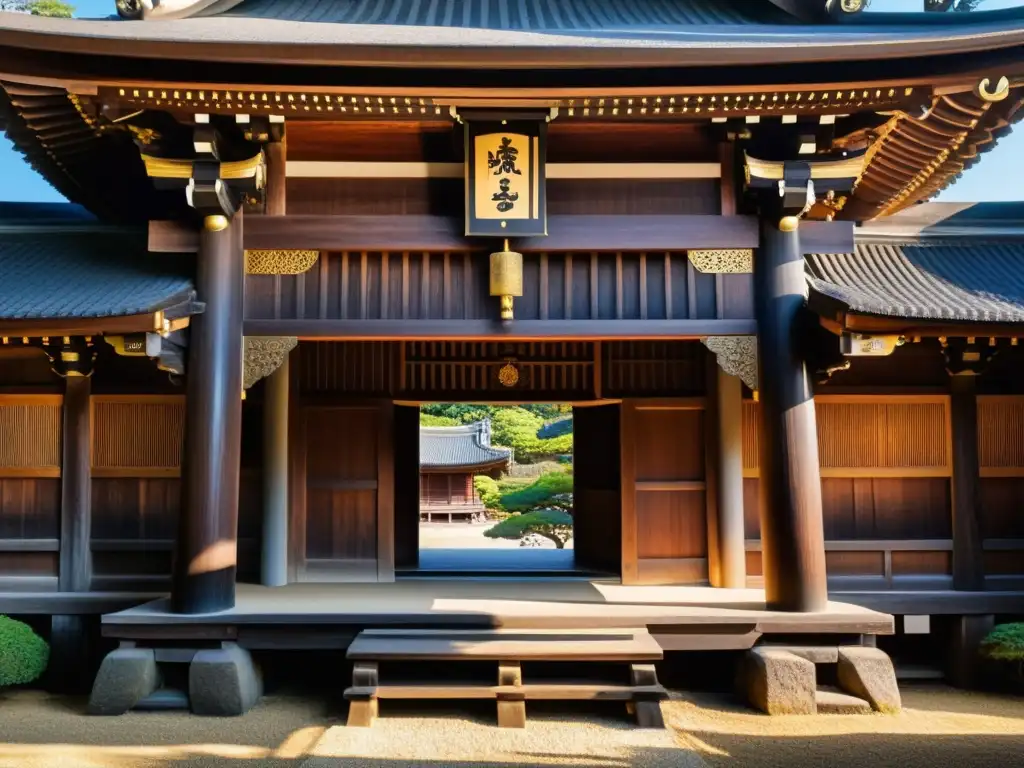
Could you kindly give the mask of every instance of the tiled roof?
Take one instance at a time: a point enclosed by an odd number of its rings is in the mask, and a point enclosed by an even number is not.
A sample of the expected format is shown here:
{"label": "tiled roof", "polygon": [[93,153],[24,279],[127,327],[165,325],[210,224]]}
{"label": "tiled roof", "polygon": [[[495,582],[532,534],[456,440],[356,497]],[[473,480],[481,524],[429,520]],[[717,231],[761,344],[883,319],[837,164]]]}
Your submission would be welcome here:
{"label": "tiled roof", "polygon": [[150,313],[184,301],[193,291],[193,268],[191,259],[172,254],[147,253],[145,236],[97,227],[91,233],[88,226],[74,230],[0,231],[0,319],[96,318]]}
{"label": "tiled roof", "polygon": [[572,416],[567,416],[543,425],[538,431],[536,435],[538,439],[549,439],[566,435],[571,434],[573,430],[573,420]]}
{"label": "tiled roof", "polygon": [[477,0],[247,0],[222,15],[243,17],[312,22],[369,25],[401,25],[435,27],[458,27],[526,31],[609,30],[644,27],[652,30],[683,26],[721,24],[726,25],[762,22],[794,22],[790,16],[772,4],[750,0],[685,0],[674,2],[660,2],[652,0]]}
{"label": "tiled roof", "polygon": [[420,427],[420,468],[470,467],[484,466],[507,462],[510,457],[510,450],[506,448],[494,448],[489,446],[489,424],[485,421],[457,427]]}
{"label": "tiled roof", "polygon": [[837,305],[845,311],[922,320],[954,320],[980,322],[1024,322],[1024,242],[983,242],[959,240],[933,243],[892,244],[858,243],[853,254],[813,254],[806,258],[807,279],[810,287],[809,302],[813,309]]}

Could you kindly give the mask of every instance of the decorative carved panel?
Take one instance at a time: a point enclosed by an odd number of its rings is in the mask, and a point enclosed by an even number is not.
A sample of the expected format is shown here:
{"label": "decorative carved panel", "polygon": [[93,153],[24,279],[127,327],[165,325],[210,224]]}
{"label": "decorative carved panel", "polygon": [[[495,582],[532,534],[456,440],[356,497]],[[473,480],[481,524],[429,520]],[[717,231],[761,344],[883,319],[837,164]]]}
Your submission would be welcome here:
{"label": "decorative carved panel", "polygon": [[51,470],[55,477],[59,472],[61,463],[62,401],[59,396],[0,396],[0,471],[8,475],[17,470]]}
{"label": "decorative carved panel", "polygon": [[721,274],[744,274],[753,272],[753,249],[717,249],[715,250],[690,250],[686,253],[690,261],[697,270],[702,273]]}
{"label": "decorative carved panel", "polygon": [[244,337],[243,366],[243,388],[248,389],[259,380],[272,374],[282,365],[290,352],[298,343],[297,337]]}
{"label": "decorative carved panel", "polygon": [[94,475],[109,476],[176,475],[180,467],[184,432],[185,400],[184,396],[94,396],[92,400],[93,416],[92,447],[92,466]]}
{"label": "decorative carved panel", "polygon": [[755,336],[712,336],[701,339],[706,347],[715,354],[718,366],[725,372],[732,375],[738,376],[747,387],[754,391],[758,389],[757,370],[757,340]]}
{"label": "decorative carved panel", "polygon": [[251,275],[262,274],[287,274],[292,275],[304,273],[313,267],[319,256],[319,251],[313,250],[246,250],[245,255],[246,273]]}

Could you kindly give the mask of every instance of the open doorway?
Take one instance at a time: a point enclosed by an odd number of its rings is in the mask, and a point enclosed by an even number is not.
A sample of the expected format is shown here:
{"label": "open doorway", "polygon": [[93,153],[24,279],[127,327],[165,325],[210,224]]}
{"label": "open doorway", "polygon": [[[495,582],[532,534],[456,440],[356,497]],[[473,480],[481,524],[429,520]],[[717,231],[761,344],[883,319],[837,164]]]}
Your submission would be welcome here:
{"label": "open doorway", "polygon": [[532,576],[618,576],[621,571],[621,536],[620,406],[616,403],[578,403],[568,404],[395,404],[395,559],[397,572],[407,577]]}
{"label": "open doorway", "polygon": [[419,451],[419,570],[440,573],[561,573],[574,571],[573,418],[571,406],[552,404],[501,405],[431,404],[420,408]]}

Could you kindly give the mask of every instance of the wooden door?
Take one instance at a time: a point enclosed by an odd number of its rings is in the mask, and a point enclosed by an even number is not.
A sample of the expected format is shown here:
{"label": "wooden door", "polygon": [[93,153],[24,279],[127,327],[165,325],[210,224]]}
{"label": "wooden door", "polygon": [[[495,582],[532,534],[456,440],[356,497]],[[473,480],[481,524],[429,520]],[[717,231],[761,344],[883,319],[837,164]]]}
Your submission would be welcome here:
{"label": "wooden door", "polygon": [[615,404],[575,408],[573,413],[574,449],[574,542],[575,564],[580,569],[616,574],[621,572],[621,516],[620,449],[620,406]]}
{"label": "wooden door", "polygon": [[304,525],[296,526],[304,539],[298,543],[299,566],[297,575],[300,581],[392,581],[394,577],[394,552],[393,523],[394,517],[392,432],[393,426],[393,406],[389,402],[346,406],[307,407],[303,409],[303,436],[305,475]]}
{"label": "wooden door", "polygon": [[677,399],[673,400],[627,400],[623,402],[621,417],[622,469],[622,583],[641,584],[701,584],[707,582],[708,570],[703,399]]}

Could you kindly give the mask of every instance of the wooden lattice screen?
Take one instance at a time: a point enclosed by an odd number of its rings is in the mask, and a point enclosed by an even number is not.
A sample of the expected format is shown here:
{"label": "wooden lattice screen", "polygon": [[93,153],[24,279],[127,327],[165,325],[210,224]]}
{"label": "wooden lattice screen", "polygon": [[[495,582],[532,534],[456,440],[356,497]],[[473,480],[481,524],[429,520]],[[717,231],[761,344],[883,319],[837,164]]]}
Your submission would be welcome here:
{"label": "wooden lattice screen", "polygon": [[10,476],[59,477],[61,464],[62,400],[60,396],[38,396],[16,395],[12,396],[0,396],[0,476]]}
{"label": "wooden lattice screen", "polygon": [[[878,396],[830,395],[815,398],[819,458],[822,477],[947,477],[952,475],[949,400],[946,396]],[[743,413],[743,456],[745,475],[757,476],[758,456],[757,403],[746,401]]]}
{"label": "wooden lattice screen", "polygon": [[176,477],[180,472],[180,467],[185,415],[185,401],[183,396],[96,396],[92,398],[92,468],[94,477]]}
{"label": "wooden lattice screen", "polygon": [[978,434],[979,462],[982,476],[995,477],[1013,477],[1024,476],[1024,396],[980,396],[978,400]]}

